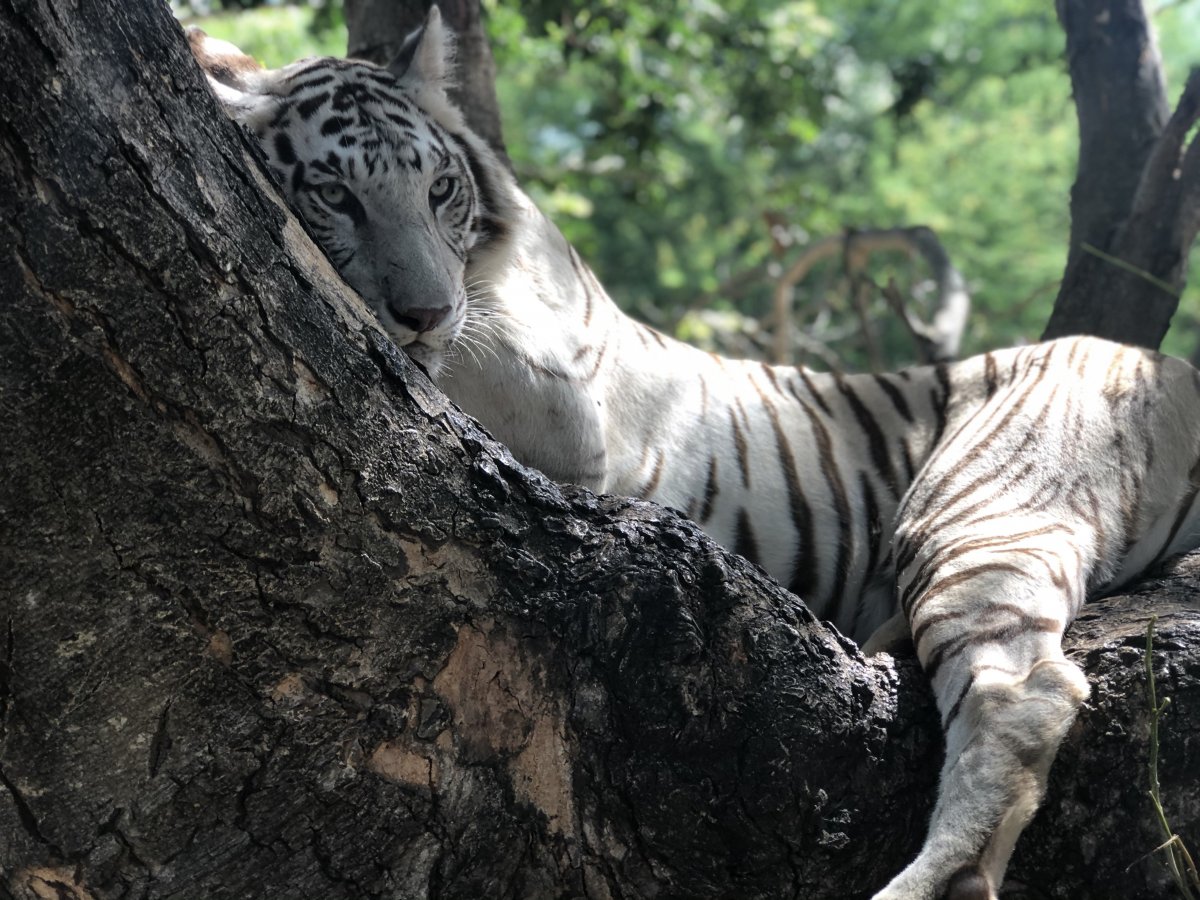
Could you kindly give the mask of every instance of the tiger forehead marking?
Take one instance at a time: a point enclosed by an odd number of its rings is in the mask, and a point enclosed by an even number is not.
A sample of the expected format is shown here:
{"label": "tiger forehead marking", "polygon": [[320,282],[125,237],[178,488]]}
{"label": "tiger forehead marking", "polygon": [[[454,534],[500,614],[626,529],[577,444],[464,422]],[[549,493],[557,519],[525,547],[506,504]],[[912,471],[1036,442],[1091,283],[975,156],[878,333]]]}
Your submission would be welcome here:
{"label": "tiger forehead marking", "polygon": [[288,100],[267,127],[275,133],[275,143],[289,144],[298,139],[307,143],[314,166],[334,166],[340,174],[355,175],[360,166],[368,176],[391,176],[393,166],[412,169],[418,173],[456,165],[460,171],[469,170],[460,146],[456,146],[453,138],[435,124],[400,90],[394,77],[368,64],[325,59],[290,79]]}

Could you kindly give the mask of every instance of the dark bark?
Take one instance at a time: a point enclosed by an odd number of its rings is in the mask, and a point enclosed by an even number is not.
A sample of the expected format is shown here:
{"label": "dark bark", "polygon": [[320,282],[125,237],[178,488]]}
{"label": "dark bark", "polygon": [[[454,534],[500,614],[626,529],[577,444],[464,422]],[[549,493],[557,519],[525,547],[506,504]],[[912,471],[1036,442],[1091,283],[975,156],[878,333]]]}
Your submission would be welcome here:
{"label": "dark bark", "polygon": [[[236,128],[218,111],[164,5],[110,0],[76,8],[47,3],[0,6],[0,381],[0,897],[854,897],[881,883],[915,851],[931,801],[940,743],[927,691],[911,658],[865,660],[754,567],[719,550],[675,512],[556,486],[521,467],[446,400],[393,348],[271,192]],[[1142,793],[1145,744],[1139,642],[1148,610],[1161,612],[1162,693],[1173,697],[1162,761],[1169,814],[1193,841],[1200,836],[1200,612],[1182,601],[1200,590],[1200,562],[1155,582],[1152,593],[1074,631],[1071,644],[1093,678],[1094,700],[1067,741],[1043,812],[1019,850],[1013,869],[1048,896],[1162,896],[1162,870],[1141,856],[1158,843]]]}
{"label": "dark bark", "polygon": [[1188,131],[1200,115],[1200,82],[1193,74],[1173,116],[1168,110],[1158,49],[1141,0],[1058,0],[1058,12],[1067,36],[1067,54],[1080,130],[1080,153],[1077,177],[1071,193],[1071,242],[1065,275],[1044,339],[1084,332],[1157,349],[1169,326],[1185,282],[1187,257],[1200,224],[1200,144],[1185,145]]}
{"label": "dark bark", "polygon": [[1080,157],[1077,178],[1071,194],[1071,232],[1069,258],[1073,263],[1085,242],[1097,247],[1105,247],[1115,224],[1127,218],[1144,166],[1169,116],[1161,63],[1147,16],[1140,0],[1058,0],[1057,11],[1066,35],[1066,56],[1072,81],[1080,134]]}
{"label": "dark bark", "polygon": [[[502,134],[501,118],[495,90],[496,67],[483,26],[479,0],[436,0],[444,20],[457,36],[456,84],[450,95],[464,112],[471,128],[487,142],[503,161],[508,162]],[[395,57],[405,37],[421,25],[434,0],[345,0],[345,11],[349,34],[347,55],[385,65]]]}

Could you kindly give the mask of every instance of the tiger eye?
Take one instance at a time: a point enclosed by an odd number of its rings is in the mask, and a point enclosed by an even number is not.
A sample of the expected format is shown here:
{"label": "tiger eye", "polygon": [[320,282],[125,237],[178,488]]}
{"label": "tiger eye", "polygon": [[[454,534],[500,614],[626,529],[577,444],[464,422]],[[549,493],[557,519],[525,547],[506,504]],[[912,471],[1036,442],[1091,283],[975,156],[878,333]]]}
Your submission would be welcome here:
{"label": "tiger eye", "polygon": [[336,207],[342,204],[347,200],[349,193],[345,187],[339,184],[333,183],[327,183],[318,187],[318,193],[323,202],[332,207]]}
{"label": "tiger eye", "polygon": [[436,204],[445,201],[454,191],[456,187],[456,183],[455,179],[449,176],[442,176],[435,181],[431,187],[429,193],[431,201]]}

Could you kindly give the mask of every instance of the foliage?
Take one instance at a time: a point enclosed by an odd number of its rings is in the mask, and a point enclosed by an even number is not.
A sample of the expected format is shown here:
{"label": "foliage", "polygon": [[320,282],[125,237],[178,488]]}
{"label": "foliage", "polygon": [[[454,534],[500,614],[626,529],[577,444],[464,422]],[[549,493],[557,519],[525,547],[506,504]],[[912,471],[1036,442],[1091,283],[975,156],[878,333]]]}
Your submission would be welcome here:
{"label": "foliage", "polygon": [[[1037,339],[1050,311],[1066,256],[1069,191],[1075,168],[1076,126],[1059,25],[1045,0],[969,0],[949,6],[922,0],[707,0],[636,4],[615,0],[568,5],[541,0],[483,0],[495,54],[508,148],[522,181],[580,250],[621,305],[664,327],[704,336],[714,320],[685,315],[698,306],[760,319],[769,313],[770,275],[796,255],[800,244],[850,228],[928,225],[935,229],[972,289],[975,306],[965,351]],[[273,64],[313,52],[340,52],[345,46],[334,29],[314,37],[304,11],[275,8],[256,12],[263,19],[204,25]],[[836,337],[851,313],[839,263],[833,261],[810,275],[797,304],[799,324],[821,339]],[[1158,17],[1171,77],[1181,83],[1188,60],[1200,60],[1199,3],[1185,0],[1166,7]],[[1189,289],[1166,349],[1188,355],[1200,330],[1200,291]],[[873,309],[892,365],[911,360],[912,342],[878,296]],[[894,255],[874,262],[871,275],[881,284],[894,275],[903,283],[925,277],[919,263]],[[864,366],[863,348],[852,341],[834,345],[846,367]],[[266,21],[287,23],[299,45],[284,48],[283,28],[270,32]]]}
{"label": "foliage", "polygon": [[219,4],[194,0],[188,4],[175,4],[176,14],[187,24],[197,24],[214,37],[229,41],[267,65],[274,67],[308,56],[328,55],[341,56],[346,53],[347,33],[340,3],[263,4],[258,0],[224,0]]}

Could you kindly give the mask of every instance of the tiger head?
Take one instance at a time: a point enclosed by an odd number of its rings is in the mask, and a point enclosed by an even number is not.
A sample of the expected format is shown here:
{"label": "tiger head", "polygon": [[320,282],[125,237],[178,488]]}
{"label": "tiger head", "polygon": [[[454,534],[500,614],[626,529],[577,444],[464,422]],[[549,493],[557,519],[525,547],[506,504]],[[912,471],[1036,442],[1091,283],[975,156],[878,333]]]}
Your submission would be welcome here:
{"label": "tiger head", "polygon": [[321,58],[305,60],[274,70],[265,69],[231,44],[189,29],[190,48],[229,115],[254,132],[290,205],[300,215],[339,273],[368,303],[394,341],[435,375],[442,366],[445,352],[462,330],[468,307],[464,279],[469,257],[503,236],[504,190],[493,175],[501,166],[485,143],[469,131],[445,92],[454,48],[435,5],[422,28],[410,35],[394,62],[387,69],[360,61]]}

